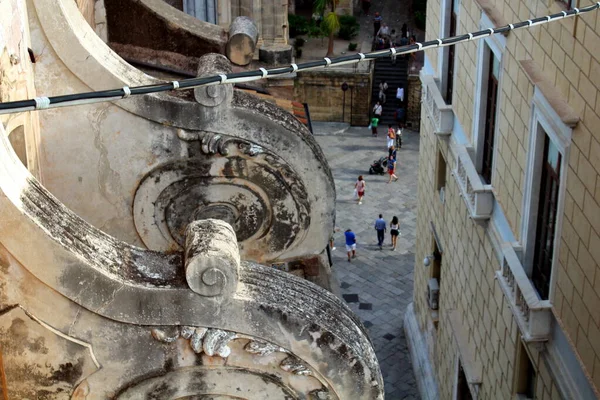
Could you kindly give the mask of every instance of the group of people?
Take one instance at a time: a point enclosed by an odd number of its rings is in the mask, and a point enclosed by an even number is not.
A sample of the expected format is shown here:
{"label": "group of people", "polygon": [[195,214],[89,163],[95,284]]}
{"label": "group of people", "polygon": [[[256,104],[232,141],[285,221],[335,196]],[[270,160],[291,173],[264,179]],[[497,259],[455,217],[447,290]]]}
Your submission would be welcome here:
{"label": "group of people", "polygon": [[[356,234],[350,229],[345,230],[345,243],[348,262],[351,262],[351,258],[356,258],[356,247],[357,241]],[[384,219],[382,214],[379,214],[379,218],[375,222],[374,228],[375,228],[377,235],[378,246],[380,250],[382,250],[388,225]],[[392,251],[396,250],[398,236],[400,235],[399,226],[399,220],[397,216],[394,215],[389,225]],[[332,250],[336,250],[333,246],[334,238],[332,234],[331,243]]]}
{"label": "group of people", "polygon": [[[396,30],[391,28],[384,22],[382,17],[379,12],[375,12],[373,19],[373,48],[376,50],[384,49],[392,47],[404,46],[416,43],[416,39],[415,35],[409,35],[408,26],[405,22],[401,28],[399,35]],[[370,6],[370,0],[368,1],[363,0],[363,11],[367,16]],[[410,55],[414,57],[414,53]]]}

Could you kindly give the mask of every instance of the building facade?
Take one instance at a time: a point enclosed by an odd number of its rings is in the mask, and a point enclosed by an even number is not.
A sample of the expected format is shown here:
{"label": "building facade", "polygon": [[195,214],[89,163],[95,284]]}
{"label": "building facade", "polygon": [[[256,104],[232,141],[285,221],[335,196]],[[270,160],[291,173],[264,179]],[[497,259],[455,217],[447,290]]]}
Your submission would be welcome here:
{"label": "building facade", "polygon": [[[423,90],[419,184],[419,207],[414,302],[406,317],[406,327],[416,372],[424,398],[477,399],[596,399],[600,386],[600,128],[600,13],[594,13],[426,52],[426,62],[421,74]],[[588,2],[542,2],[491,0],[434,0],[427,3],[427,39],[463,34],[592,4]]]}

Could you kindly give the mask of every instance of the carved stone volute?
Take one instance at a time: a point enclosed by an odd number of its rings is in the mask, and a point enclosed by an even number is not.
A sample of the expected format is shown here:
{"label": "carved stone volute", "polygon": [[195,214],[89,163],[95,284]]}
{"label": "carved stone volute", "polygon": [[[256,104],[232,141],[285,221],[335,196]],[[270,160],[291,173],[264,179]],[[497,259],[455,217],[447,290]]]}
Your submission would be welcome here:
{"label": "carved stone volute", "polygon": [[206,297],[225,296],[236,291],[238,279],[238,270],[240,263],[240,257],[235,233],[232,227],[225,221],[213,219],[190,222],[186,230],[185,237],[185,261],[186,279],[189,287],[195,292]]}
{"label": "carved stone volute", "polygon": [[[202,86],[194,89],[194,96],[197,102],[208,108],[223,108],[229,106],[233,97],[233,84],[228,84],[220,85],[216,85]],[[212,53],[201,57],[199,62],[198,77],[212,76],[216,74],[226,74],[232,72],[231,64],[224,55]]]}

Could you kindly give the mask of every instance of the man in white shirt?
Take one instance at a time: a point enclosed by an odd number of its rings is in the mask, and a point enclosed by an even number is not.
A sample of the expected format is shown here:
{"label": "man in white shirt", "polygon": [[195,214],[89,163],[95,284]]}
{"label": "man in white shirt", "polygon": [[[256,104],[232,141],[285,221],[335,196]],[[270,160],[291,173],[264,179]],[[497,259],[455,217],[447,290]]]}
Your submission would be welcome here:
{"label": "man in white shirt", "polygon": [[382,23],[382,25],[379,30],[377,34],[382,37],[386,38],[389,37],[390,33],[390,30],[386,23]]}
{"label": "man in white shirt", "polygon": [[380,119],[382,114],[382,106],[379,101],[378,101],[374,107],[373,110],[373,112],[376,117]]}

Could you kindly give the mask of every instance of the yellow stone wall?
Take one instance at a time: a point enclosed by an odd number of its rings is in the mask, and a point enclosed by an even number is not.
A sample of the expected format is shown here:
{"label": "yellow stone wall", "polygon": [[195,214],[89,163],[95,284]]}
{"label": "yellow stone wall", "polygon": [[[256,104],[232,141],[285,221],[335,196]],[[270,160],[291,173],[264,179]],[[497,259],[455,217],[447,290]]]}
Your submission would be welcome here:
{"label": "yellow stone wall", "polygon": [[[581,119],[573,130],[567,175],[567,183],[560,240],[558,264],[553,271],[557,279],[552,300],[554,313],[597,391],[600,387],[600,176],[600,11],[587,15],[508,33],[502,59],[503,75],[500,82],[495,161],[492,183],[495,195],[517,241],[522,241],[521,230],[530,129],[531,109],[534,86],[518,61],[533,60]],[[469,219],[465,201],[460,197],[456,181],[450,174],[456,163],[453,152],[448,150],[448,139],[436,138],[424,108],[422,112],[417,250],[415,273],[415,308],[421,329],[430,335],[430,356],[436,371],[441,398],[451,399],[456,370],[455,361],[458,348],[446,316],[449,310],[459,310],[469,339],[483,366],[483,378],[480,395],[483,399],[508,399],[512,391],[519,336],[516,322],[494,276],[500,265],[492,245],[489,228],[479,226]],[[457,45],[453,110],[465,132],[467,139],[472,142],[479,41]],[[439,331],[432,332],[431,315],[425,299],[430,270],[422,266],[422,259],[433,250],[430,221],[434,222],[444,249],[440,289]],[[559,3],[497,0],[494,4],[508,23],[561,11]],[[538,398],[558,398],[558,392],[546,367],[533,346],[527,348],[538,373]],[[461,0],[458,34],[479,30],[481,9],[474,0]],[[435,189],[438,148],[444,152],[447,165],[446,203],[442,205]],[[428,1],[427,39],[439,38],[441,1]],[[435,71],[438,65],[438,50],[430,50],[425,53]],[[591,5],[591,0],[579,2],[580,7]]]}

